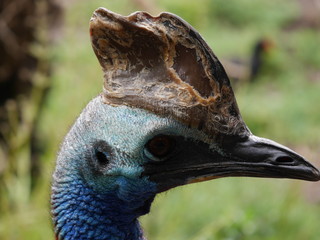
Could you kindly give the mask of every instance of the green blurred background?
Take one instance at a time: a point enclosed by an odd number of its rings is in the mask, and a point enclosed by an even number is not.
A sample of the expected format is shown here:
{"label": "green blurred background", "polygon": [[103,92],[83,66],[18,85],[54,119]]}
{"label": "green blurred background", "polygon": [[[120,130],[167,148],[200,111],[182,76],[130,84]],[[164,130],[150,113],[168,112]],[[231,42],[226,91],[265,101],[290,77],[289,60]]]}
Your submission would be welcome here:
{"label": "green blurred background", "polygon": [[[4,99],[6,76],[4,67],[9,61],[2,55],[0,71],[2,96],[0,112],[1,149],[0,156],[0,239],[54,239],[50,214],[50,182],[57,151],[64,136],[83,107],[102,90],[102,71],[92,50],[88,30],[88,23],[93,11],[101,6],[124,15],[140,10],[146,10],[155,16],[163,11],[169,11],[182,17],[197,29],[227,68],[235,63],[237,71],[230,70],[229,74],[235,76],[232,82],[243,118],[254,134],[272,139],[289,146],[307,158],[319,168],[320,135],[320,0],[314,0],[227,0],[128,0],[54,1],[54,5],[48,4],[49,0],[29,1],[35,6],[38,22],[32,22],[34,38],[25,51],[38,59],[29,76],[28,94],[19,89],[16,95]],[[244,178],[227,178],[178,188],[160,195],[155,200],[150,214],[141,218],[146,234],[150,240],[170,239],[181,240],[254,240],[258,239],[279,240],[320,240],[320,184],[288,180]],[[13,44],[3,26],[10,21],[6,16],[21,5],[14,6],[15,2],[29,2],[16,0],[0,3],[0,42],[2,47]],[[261,52],[261,64],[258,75],[252,80],[249,76],[251,59],[254,46],[261,40],[268,42],[269,47]],[[10,60],[13,66],[19,60]],[[58,9],[58,15],[51,14]],[[25,70],[19,76],[25,76]]]}

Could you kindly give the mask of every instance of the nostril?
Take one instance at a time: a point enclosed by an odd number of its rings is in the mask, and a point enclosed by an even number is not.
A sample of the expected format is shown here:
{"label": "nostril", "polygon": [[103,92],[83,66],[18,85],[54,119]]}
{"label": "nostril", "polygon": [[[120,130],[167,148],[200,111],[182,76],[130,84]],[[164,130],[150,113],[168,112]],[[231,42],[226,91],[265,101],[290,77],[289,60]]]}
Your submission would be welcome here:
{"label": "nostril", "polygon": [[275,159],[276,164],[277,163],[282,164],[290,164],[294,163],[294,159],[288,156],[281,156]]}

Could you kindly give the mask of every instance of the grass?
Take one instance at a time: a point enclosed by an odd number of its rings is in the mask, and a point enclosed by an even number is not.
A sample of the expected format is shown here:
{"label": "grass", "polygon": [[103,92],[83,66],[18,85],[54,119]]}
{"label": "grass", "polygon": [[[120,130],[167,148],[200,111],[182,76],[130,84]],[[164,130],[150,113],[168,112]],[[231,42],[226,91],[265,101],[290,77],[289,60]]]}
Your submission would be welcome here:
{"label": "grass", "polygon": [[[159,197],[156,200],[151,213],[143,218],[143,222],[147,228],[151,239],[214,239],[233,239],[316,239],[317,227],[312,222],[317,220],[317,215],[314,214],[314,208],[306,206],[300,195],[289,181],[281,181],[280,184],[277,180],[247,179],[239,178],[241,179],[226,179],[195,185],[187,186],[170,192]],[[308,215],[308,220],[301,221],[301,215]],[[295,182],[295,187],[299,186],[299,182]],[[274,194],[277,192],[282,194]]]}
{"label": "grass", "polygon": [[[281,29],[292,20],[297,12],[297,6],[291,1],[266,0],[253,3],[247,0],[225,1],[220,0],[180,1],[159,0],[156,5],[159,9],[176,13],[194,25],[205,38],[218,57],[233,57],[248,58],[253,43],[261,36],[268,36],[277,44],[269,60],[270,70],[266,70],[256,83],[239,87],[236,92],[238,103],[245,121],[255,134],[273,139],[295,147],[303,146],[319,152],[320,134],[320,113],[317,106],[319,100],[320,80],[309,77],[320,68],[320,55],[315,52],[318,45],[319,32],[308,30],[286,32]],[[157,197],[154,203],[150,214],[142,217],[142,223],[149,239],[202,240],[254,240],[258,239],[277,240],[318,239],[320,232],[318,225],[319,205],[309,203],[303,194],[304,182],[285,180],[233,178],[192,185],[172,190]],[[56,153],[64,136],[83,107],[102,90],[102,72],[90,45],[88,30],[88,22],[92,13],[97,7],[102,6],[125,15],[140,9],[131,2],[124,0],[115,1],[107,0],[82,1],[73,1],[66,9],[65,26],[60,42],[48,52],[53,60],[54,72],[52,79],[53,85],[41,122],[42,137],[46,140],[47,148],[41,159],[43,166],[41,180],[33,193],[31,201],[25,205],[24,209],[11,213],[2,213],[0,217],[0,239],[53,239],[49,208],[50,180]]]}

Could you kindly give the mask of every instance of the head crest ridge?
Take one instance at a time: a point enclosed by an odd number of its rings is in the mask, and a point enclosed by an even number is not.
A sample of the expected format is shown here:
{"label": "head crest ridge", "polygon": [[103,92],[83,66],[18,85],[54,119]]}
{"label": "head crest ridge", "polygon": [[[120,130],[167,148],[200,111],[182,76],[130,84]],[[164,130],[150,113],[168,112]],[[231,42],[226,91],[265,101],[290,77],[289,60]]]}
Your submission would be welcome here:
{"label": "head crest ridge", "polygon": [[246,134],[248,130],[241,118],[229,80],[220,62],[196,30],[182,19],[170,13],[163,13],[158,16],[154,17],[145,12],[136,12],[128,16],[122,16],[100,7],[94,13],[90,23],[90,30],[93,49],[104,71],[104,89],[103,96],[106,103],[117,105],[126,105],[145,109],[164,116],[168,115],[192,127],[200,128],[212,136],[218,133],[231,134]]}

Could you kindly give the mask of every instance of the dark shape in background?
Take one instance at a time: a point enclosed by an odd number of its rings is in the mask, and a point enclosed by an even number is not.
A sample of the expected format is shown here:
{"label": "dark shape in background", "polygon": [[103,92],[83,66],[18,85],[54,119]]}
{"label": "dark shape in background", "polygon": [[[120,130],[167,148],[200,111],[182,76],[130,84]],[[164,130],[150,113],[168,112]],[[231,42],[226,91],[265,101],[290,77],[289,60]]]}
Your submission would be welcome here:
{"label": "dark shape in background", "polygon": [[249,58],[244,60],[235,58],[233,59],[221,59],[222,64],[228,75],[233,84],[237,86],[246,82],[248,83],[255,81],[261,72],[261,70],[265,64],[265,59],[269,53],[270,49],[274,48],[274,45],[272,41],[266,38],[261,38],[256,42],[252,48],[252,52]]}
{"label": "dark shape in background", "polygon": [[[59,30],[62,17],[62,7],[54,0],[37,1],[33,0],[1,0],[0,5],[0,117],[0,211],[4,209],[17,209],[23,202],[28,201],[34,185],[39,176],[41,166],[38,157],[44,146],[37,128],[44,102],[50,87],[50,79],[51,65],[47,50],[49,45],[55,40],[54,35]],[[18,189],[23,189],[20,193]]]}

